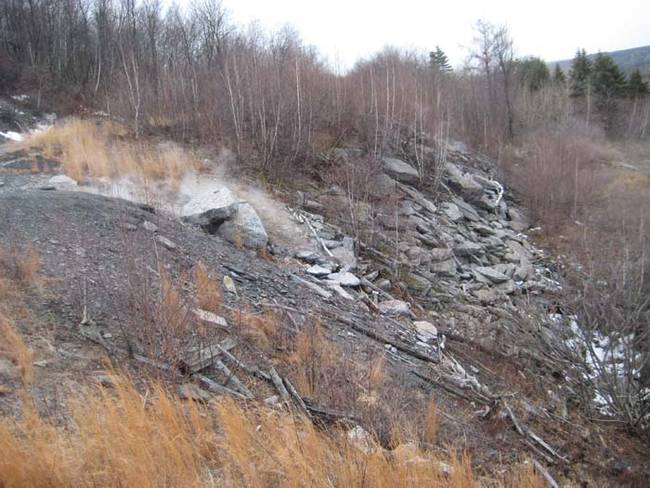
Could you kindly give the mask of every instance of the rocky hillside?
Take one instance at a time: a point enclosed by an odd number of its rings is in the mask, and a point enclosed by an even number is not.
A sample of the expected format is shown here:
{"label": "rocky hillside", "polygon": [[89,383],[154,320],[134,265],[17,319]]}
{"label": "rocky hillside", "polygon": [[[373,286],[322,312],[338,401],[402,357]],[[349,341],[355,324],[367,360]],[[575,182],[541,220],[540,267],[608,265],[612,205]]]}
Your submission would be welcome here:
{"label": "rocky hillside", "polygon": [[[543,477],[587,483],[648,475],[642,447],[614,423],[590,421],[581,413],[579,389],[566,364],[556,364],[543,348],[558,326],[571,320],[561,307],[563,288],[558,261],[535,245],[526,213],[499,179],[493,161],[458,144],[449,144],[441,176],[422,178],[403,154],[385,158],[370,180],[368,197],[354,200],[343,186],[296,180],[297,188],[254,199],[251,192],[203,172],[201,191],[148,187],[148,202],[111,197],[91,178],[77,181],[63,174],[65,165],[34,150],[12,146],[6,141],[0,158],[0,247],[7,250],[37,249],[44,283],[25,296],[26,318],[19,322],[35,355],[34,397],[39,409],[65,418],[64,392],[90,380],[110,384],[105,359],[137,376],[154,370],[183,396],[206,402],[212,395],[228,395],[281,407],[287,403],[316,421],[342,426],[354,440],[372,431],[384,449],[394,449],[389,420],[398,416],[420,418],[430,397],[442,413],[440,442],[468,449],[481,473],[491,476],[496,466],[513,465],[524,456],[532,458]],[[295,360],[306,337],[312,342],[321,334],[336,350],[326,370],[308,366]],[[10,363],[1,362],[0,381],[8,392],[0,396],[0,410],[10,415],[19,410],[18,378]],[[338,148],[328,155],[328,165],[356,164],[360,154],[356,148]],[[385,370],[380,388],[369,377],[377,360]],[[201,272],[217,280],[212,298],[203,296],[206,281]]]}

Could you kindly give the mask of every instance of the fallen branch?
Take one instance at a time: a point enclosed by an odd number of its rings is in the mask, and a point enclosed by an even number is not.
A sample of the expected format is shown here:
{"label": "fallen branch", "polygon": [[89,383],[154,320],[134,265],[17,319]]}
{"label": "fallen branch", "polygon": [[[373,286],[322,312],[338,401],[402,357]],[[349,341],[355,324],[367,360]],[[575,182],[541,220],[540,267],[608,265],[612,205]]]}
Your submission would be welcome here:
{"label": "fallen branch", "polygon": [[282,380],[275,369],[275,368],[271,367],[269,371],[270,377],[273,384],[280,395],[283,401],[288,404],[291,403],[289,394]]}
{"label": "fallen branch", "polygon": [[347,325],[356,331],[361,333],[375,340],[384,344],[387,344],[408,355],[426,362],[434,363],[434,364],[439,362],[439,357],[432,357],[417,350],[407,345],[400,342],[397,342],[386,337],[371,329],[361,325],[352,320],[338,316],[334,316],[333,318]]}
{"label": "fallen branch", "polygon": [[299,282],[305,285],[315,292],[320,296],[324,298],[331,298],[332,294],[321,287],[292,273],[290,277]]}
{"label": "fallen branch", "polygon": [[420,378],[433,385],[441,388],[449,393],[454,395],[471,403],[480,403],[487,406],[491,406],[491,402],[485,400],[485,399],[478,397],[473,398],[468,396],[464,393],[460,391],[455,388],[438,381],[428,376],[423,374],[416,370],[411,370],[411,373]]}
{"label": "fallen branch", "polygon": [[222,362],[222,361],[218,360],[214,362],[213,366],[220,371],[225,375],[227,379],[226,384],[232,383],[235,390],[239,392],[243,395],[248,398],[253,398],[253,395],[250,391],[228,367]]}
{"label": "fallen branch", "polygon": [[285,377],[283,378],[283,382],[287,390],[298,406],[301,411],[309,418],[311,418],[311,415],[306,405],[301,397],[289,379]]}
{"label": "fallen branch", "polygon": [[534,466],[538,471],[546,480],[552,488],[559,488],[558,484],[555,480],[550,474],[548,470],[542,466],[539,462],[532,458],[532,462]]}
{"label": "fallen branch", "polygon": [[240,399],[249,399],[242,394],[227,387],[203,375],[195,374],[194,377],[198,379],[202,386],[212,393],[223,394],[227,394]]}

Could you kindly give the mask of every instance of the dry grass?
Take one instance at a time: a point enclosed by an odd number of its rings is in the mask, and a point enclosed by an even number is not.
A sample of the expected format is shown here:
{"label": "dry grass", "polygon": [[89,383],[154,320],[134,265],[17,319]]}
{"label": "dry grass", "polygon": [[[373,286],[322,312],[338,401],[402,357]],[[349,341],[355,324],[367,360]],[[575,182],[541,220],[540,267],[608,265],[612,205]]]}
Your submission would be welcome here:
{"label": "dry grass", "polygon": [[317,322],[305,328],[295,337],[292,351],[288,359],[288,363],[293,373],[296,387],[301,394],[325,404],[349,408],[363,394],[370,396],[373,392],[373,387],[379,387],[383,380],[383,364],[377,363],[365,369],[367,373],[366,384],[362,385],[363,373],[358,366],[337,344],[326,337],[320,323]]}
{"label": "dry grass", "polygon": [[231,321],[235,327],[236,333],[259,348],[270,353],[274,349],[283,348],[285,337],[281,323],[281,319],[279,315],[273,311],[268,311],[261,313],[252,312],[248,306],[244,306],[231,314]]}
{"label": "dry grass", "polygon": [[32,134],[18,145],[24,148],[40,148],[47,157],[58,160],[62,163],[65,174],[79,181],[89,176],[114,178],[124,176],[133,176],[146,180],[166,180],[173,186],[178,185],[184,174],[191,169],[200,170],[203,164],[192,155],[178,147],[173,145],[155,147],[144,142],[132,141],[128,139],[126,129],[115,123],[72,118],[45,131]]}
{"label": "dry grass", "polygon": [[19,372],[24,386],[28,387],[32,384],[33,378],[33,353],[30,348],[26,345],[21,336],[15,329],[8,319],[4,318],[0,314],[0,356],[6,357],[15,365]]}
{"label": "dry grass", "polygon": [[206,266],[200,261],[194,269],[194,280],[195,284],[197,305],[202,309],[216,313],[220,313],[222,306],[222,293],[219,281],[211,275]]}
{"label": "dry grass", "polygon": [[4,278],[12,281],[22,287],[28,287],[37,284],[38,280],[38,273],[41,265],[40,256],[36,248],[32,245],[27,245],[24,249],[19,249],[17,245],[11,245],[5,248],[0,247],[0,271],[2,275],[0,279]]}
{"label": "dry grass", "polygon": [[[414,446],[405,446],[392,452],[379,449],[361,449],[342,434],[321,432],[311,424],[280,411],[254,407],[245,408],[229,399],[221,399],[207,406],[181,402],[158,384],[150,384],[144,398],[127,379],[115,377],[115,387],[109,391],[96,388],[83,389],[69,394],[69,421],[65,426],[55,425],[28,407],[20,420],[5,417],[0,420],[0,486],[16,488],[39,486],[57,487],[136,486],[143,488],[166,486],[200,487],[211,486],[247,487],[446,487],[465,488],[477,485],[468,458],[452,456],[448,461],[450,475],[443,474],[441,461]],[[520,484],[511,486],[541,486],[537,484]]]}
{"label": "dry grass", "polygon": [[436,404],[435,400],[431,399],[427,405],[424,422],[424,427],[422,435],[424,441],[430,444],[435,444],[440,426],[440,413]]}

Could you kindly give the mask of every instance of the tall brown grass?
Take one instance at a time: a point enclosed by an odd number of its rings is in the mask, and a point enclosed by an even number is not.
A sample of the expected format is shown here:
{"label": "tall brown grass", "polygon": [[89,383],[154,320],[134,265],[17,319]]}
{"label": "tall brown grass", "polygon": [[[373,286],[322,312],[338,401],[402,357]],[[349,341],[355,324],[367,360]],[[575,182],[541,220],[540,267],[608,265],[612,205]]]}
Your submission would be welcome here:
{"label": "tall brown grass", "polygon": [[218,280],[213,276],[202,262],[199,262],[194,269],[194,280],[195,284],[197,305],[202,309],[216,313],[220,312],[222,307],[222,294],[221,287]]}
{"label": "tall brown grass", "polygon": [[24,386],[28,387],[32,384],[33,378],[33,352],[26,344],[9,319],[5,317],[0,312],[0,357],[5,356],[15,365],[19,372]]}
{"label": "tall brown grass", "polygon": [[165,180],[176,186],[189,169],[201,169],[202,163],[189,152],[173,145],[158,147],[146,142],[129,140],[128,128],[113,122],[101,122],[76,118],[71,118],[42,131],[33,133],[17,145],[24,148],[40,148],[46,156],[58,160],[62,163],[65,174],[79,181],[89,176],[113,178],[127,176],[138,177],[145,180]]}
{"label": "tall brown grass", "polygon": [[[113,389],[85,388],[69,393],[67,422],[61,424],[41,416],[32,408],[27,408],[20,419],[4,417],[0,420],[0,486],[16,488],[46,486],[53,488],[138,486],[143,488],[164,486],[295,487],[465,487],[477,486],[468,458],[453,456],[446,460],[449,474],[444,474],[440,460],[416,447],[389,452],[381,449],[361,449],[344,435],[319,431],[310,423],[277,410],[251,406],[245,407],[229,399],[217,400],[206,406],[182,402],[159,384],[149,384],[143,397],[126,378],[116,376]],[[535,473],[528,473],[528,479],[537,479]],[[525,484],[513,486],[540,486]]]}
{"label": "tall brown grass", "polygon": [[33,245],[29,244],[23,247],[19,247],[16,243],[12,243],[8,246],[4,247],[0,246],[0,272],[2,273],[0,279],[10,280],[22,287],[26,287],[36,284],[38,280],[38,275],[41,265],[40,256],[38,251]]}

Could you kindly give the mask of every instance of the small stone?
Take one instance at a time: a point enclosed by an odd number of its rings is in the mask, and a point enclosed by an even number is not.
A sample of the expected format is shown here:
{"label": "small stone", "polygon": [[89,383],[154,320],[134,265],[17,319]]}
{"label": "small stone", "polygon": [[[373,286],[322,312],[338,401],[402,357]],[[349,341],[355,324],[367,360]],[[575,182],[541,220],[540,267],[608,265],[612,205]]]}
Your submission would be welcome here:
{"label": "small stone", "polygon": [[429,340],[434,340],[437,338],[438,330],[434,325],[427,321],[415,321],[413,325],[414,325],[416,329],[418,334],[424,337]]}
{"label": "small stone", "polygon": [[173,251],[177,248],[176,244],[167,238],[163,236],[157,234],[156,239],[157,241],[166,248],[171,251]]}
{"label": "small stone", "polygon": [[77,181],[65,175],[57,175],[52,177],[48,180],[48,184],[58,189],[72,189],[78,185]]}
{"label": "small stone", "polygon": [[237,294],[237,292],[234,281],[233,280],[230,276],[226,275],[223,278],[223,282],[224,288],[227,292],[235,294]]}
{"label": "small stone", "polygon": [[117,385],[115,385],[115,380],[113,376],[106,374],[98,374],[94,376],[94,380],[101,386],[105,388],[113,388]]}
{"label": "small stone", "polygon": [[197,317],[201,321],[224,328],[229,328],[229,325],[225,318],[212,312],[197,308],[192,311]]}
{"label": "small stone", "polygon": [[272,395],[264,400],[264,403],[268,406],[275,406],[279,404],[280,398],[278,395]]}
{"label": "small stone", "polygon": [[317,277],[322,277],[330,275],[332,273],[332,269],[330,268],[318,265],[313,265],[306,270],[307,273]]}
{"label": "small stone", "polygon": [[153,233],[157,231],[158,229],[157,225],[149,221],[144,221],[143,226],[144,229],[148,231]]}
{"label": "small stone", "polygon": [[360,286],[361,282],[359,278],[353,274],[349,272],[339,272],[330,274],[327,278],[331,281],[341,286],[346,287],[355,287]]}
{"label": "small stone", "polygon": [[395,316],[411,316],[410,306],[408,303],[400,300],[388,300],[379,303],[378,307],[381,313],[388,315]]}

